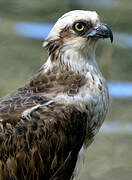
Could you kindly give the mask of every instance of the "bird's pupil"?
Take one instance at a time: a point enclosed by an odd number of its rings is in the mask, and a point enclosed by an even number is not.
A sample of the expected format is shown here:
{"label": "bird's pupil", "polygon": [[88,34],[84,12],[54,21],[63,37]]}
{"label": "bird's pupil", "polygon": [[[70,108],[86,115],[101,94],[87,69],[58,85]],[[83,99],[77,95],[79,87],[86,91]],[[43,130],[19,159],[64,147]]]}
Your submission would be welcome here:
{"label": "bird's pupil", "polygon": [[79,30],[80,29],[82,28],[82,24],[78,24],[77,26]]}

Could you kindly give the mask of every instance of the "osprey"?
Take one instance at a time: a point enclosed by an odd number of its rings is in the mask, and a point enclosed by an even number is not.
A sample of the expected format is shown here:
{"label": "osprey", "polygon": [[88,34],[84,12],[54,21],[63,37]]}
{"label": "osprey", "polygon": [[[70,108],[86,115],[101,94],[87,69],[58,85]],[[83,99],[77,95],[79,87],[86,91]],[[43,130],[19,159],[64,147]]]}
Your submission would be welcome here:
{"label": "osprey", "polygon": [[43,45],[47,48],[49,56],[47,60],[37,73],[24,86],[13,93],[6,96],[0,99],[0,176],[3,180],[7,179],[18,180],[39,180],[43,178],[45,180],[69,180],[76,176],[79,169],[79,159],[81,153],[90,145],[103,122],[108,108],[108,92],[105,80],[102,75],[95,60],[95,50],[98,39],[110,38],[112,43],[113,39],[112,30],[105,24],[101,23],[98,14],[93,11],[88,11],[76,10],[67,13],[60,17],[45,40]]}

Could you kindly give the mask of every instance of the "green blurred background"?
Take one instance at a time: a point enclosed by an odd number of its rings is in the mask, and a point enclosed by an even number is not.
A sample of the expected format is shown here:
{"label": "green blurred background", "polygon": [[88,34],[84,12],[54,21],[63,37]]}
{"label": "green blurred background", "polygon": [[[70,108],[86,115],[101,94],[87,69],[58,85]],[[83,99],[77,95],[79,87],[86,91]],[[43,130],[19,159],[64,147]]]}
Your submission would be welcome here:
{"label": "green blurred background", "polygon": [[[25,21],[41,23],[44,22],[54,23],[61,15],[70,10],[76,9],[91,10],[97,11],[101,18],[102,22],[107,23],[118,36],[115,35],[114,43],[111,45],[109,40],[101,41],[99,42],[96,55],[102,72],[107,80],[116,81],[124,81],[122,82],[132,81],[132,47],[128,37],[128,45],[119,39],[122,33],[126,35],[132,35],[132,0],[81,0],[81,2],[78,0],[36,0],[0,0],[0,97],[5,95],[24,85],[24,84],[39,68],[47,58],[47,53],[42,47],[42,40],[35,40],[31,38],[27,38],[21,37],[15,33],[13,25],[14,22],[18,22]],[[121,98],[119,99],[111,99],[110,108],[105,123],[108,125],[113,123],[113,125],[105,131],[102,130],[96,137],[94,143],[89,147],[84,166],[81,171],[78,179],[83,180],[132,180],[132,124],[132,98]],[[116,126],[117,130],[119,126],[126,127],[130,127],[129,131],[123,129],[112,131]]]}

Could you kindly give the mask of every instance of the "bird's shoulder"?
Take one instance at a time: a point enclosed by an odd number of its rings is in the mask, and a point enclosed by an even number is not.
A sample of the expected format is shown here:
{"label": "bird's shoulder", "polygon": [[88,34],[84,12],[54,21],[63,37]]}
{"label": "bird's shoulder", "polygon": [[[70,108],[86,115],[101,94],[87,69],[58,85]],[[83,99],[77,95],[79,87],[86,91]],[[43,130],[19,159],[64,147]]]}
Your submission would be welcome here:
{"label": "bird's shoulder", "polygon": [[45,69],[43,66],[40,70],[32,79],[28,82],[27,87],[36,93],[50,94],[54,94],[55,95],[59,93],[65,93],[72,96],[73,95],[77,94],[80,87],[81,87],[86,83],[86,79],[84,74],[81,74],[72,70],[69,70],[68,67],[64,66],[64,68],[62,68],[58,66],[54,66],[53,68],[48,70],[45,73]]}
{"label": "bird's shoulder", "polygon": [[57,67],[54,67],[53,69],[46,72],[45,73],[43,68],[41,68],[39,72],[34,75],[25,85],[24,87],[20,88],[15,92],[8,95],[0,99],[0,118],[8,119],[9,118],[15,117],[19,117],[22,112],[28,108],[32,107],[38,104],[43,104],[51,99],[54,99],[59,93],[63,93],[68,95],[69,96],[73,96],[78,93],[80,87],[82,87],[86,82],[85,76],[75,72],[67,70],[61,70]]}

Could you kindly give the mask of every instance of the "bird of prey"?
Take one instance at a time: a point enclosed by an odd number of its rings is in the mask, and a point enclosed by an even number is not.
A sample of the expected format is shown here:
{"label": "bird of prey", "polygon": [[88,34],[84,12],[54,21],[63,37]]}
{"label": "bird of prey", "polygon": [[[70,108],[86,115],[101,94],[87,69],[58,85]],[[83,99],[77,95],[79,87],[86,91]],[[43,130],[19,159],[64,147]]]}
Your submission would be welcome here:
{"label": "bird of prey", "polygon": [[105,80],[101,73],[95,60],[95,50],[97,41],[102,38],[110,38],[111,42],[113,41],[113,37],[111,29],[105,24],[101,23],[98,14],[94,11],[75,10],[67,13],[60,17],[44,42],[43,46],[46,47],[49,55],[47,60],[40,69],[23,87],[8,95],[0,99],[0,178],[3,180],[38,180],[42,179],[47,180],[69,180],[75,178],[79,170],[80,156],[84,153],[86,148],[90,145],[103,122],[107,112],[108,106],[108,92]]}

